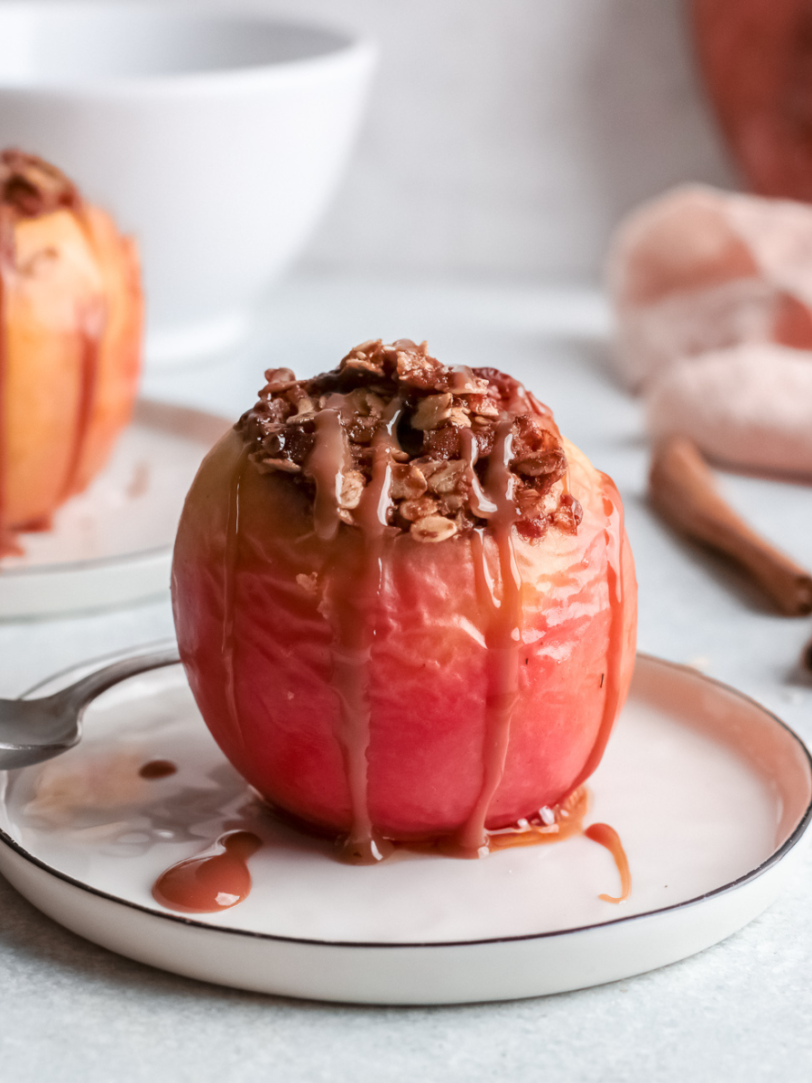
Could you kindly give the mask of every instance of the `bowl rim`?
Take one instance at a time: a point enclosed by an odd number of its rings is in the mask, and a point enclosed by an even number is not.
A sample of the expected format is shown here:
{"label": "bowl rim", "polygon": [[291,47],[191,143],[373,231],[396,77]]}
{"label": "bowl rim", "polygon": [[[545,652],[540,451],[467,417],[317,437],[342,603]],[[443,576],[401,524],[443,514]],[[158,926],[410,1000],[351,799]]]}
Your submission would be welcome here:
{"label": "bowl rim", "polygon": [[336,44],[323,52],[290,59],[208,69],[138,74],[120,78],[111,76],[67,76],[47,82],[18,82],[6,80],[0,68],[0,97],[86,99],[180,94],[184,95],[249,89],[301,80],[310,83],[320,75],[329,75],[341,68],[370,67],[378,55],[377,45],[371,37],[345,23],[293,17],[287,14],[243,9],[232,10],[214,5],[210,0],[195,5],[189,0],[175,0],[161,7],[136,0],[126,0],[113,6],[102,0],[5,0],[0,6],[0,28],[6,18],[40,18],[49,11],[64,19],[92,15],[110,23],[123,14],[144,18],[158,24],[185,19],[190,24],[248,25],[284,28],[333,37]]}

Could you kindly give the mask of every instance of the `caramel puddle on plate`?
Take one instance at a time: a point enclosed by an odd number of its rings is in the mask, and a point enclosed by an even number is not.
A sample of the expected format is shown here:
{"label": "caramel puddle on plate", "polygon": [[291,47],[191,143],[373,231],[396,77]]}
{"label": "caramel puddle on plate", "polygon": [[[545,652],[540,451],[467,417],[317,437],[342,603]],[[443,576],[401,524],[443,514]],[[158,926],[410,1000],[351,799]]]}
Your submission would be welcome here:
{"label": "caramel puddle on plate", "polygon": [[176,773],[178,769],[176,764],[171,761],[164,759],[155,759],[143,764],[138,773],[141,778],[148,780],[155,780],[164,778],[172,775]]}
{"label": "caramel puddle on plate", "polygon": [[251,891],[251,878],[246,862],[262,845],[261,839],[252,832],[239,830],[222,834],[212,847],[193,857],[184,860],[172,866],[159,876],[151,891],[156,901],[166,908],[186,913],[205,913],[221,911],[240,903]]}
{"label": "caramel puddle on plate", "polygon": [[[486,841],[476,856],[483,857],[490,853],[512,848],[561,842],[581,834],[606,848],[614,859],[621,880],[621,892],[618,898],[602,892],[598,897],[603,901],[618,904],[630,896],[632,883],[628,860],[619,835],[612,827],[604,823],[596,823],[584,829],[583,820],[589,808],[589,791],[582,785],[554,808],[544,807],[531,819],[522,819],[514,826],[486,832]],[[460,849],[458,838],[447,836],[424,841],[395,843],[396,847],[423,853],[436,853],[454,857],[467,857],[472,855]]]}
{"label": "caramel puddle on plate", "polygon": [[628,898],[631,892],[631,877],[628,860],[618,834],[612,827],[604,823],[594,823],[584,830],[584,835],[591,840],[605,847],[613,857],[619,873],[621,882],[621,895],[616,897],[603,893],[598,896],[603,901],[618,904]]}
{"label": "caramel puddle on plate", "polygon": [[[251,876],[246,864],[263,843],[254,832],[236,830],[222,834],[211,847],[172,866],[159,876],[152,889],[154,899],[166,908],[184,913],[208,913],[221,911],[236,905],[247,897],[251,889]],[[584,829],[582,822],[588,808],[589,796],[585,787],[581,787],[560,805],[540,810],[536,821],[520,820],[516,826],[490,831],[479,855],[519,846],[542,845],[562,841],[581,834],[607,848],[615,860],[621,880],[621,894],[618,898],[603,893],[598,897],[605,902],[619,903],[630,896],[631,884],[628,862],[618,835],[609,825],[598,823]],[[463,856],[457,840],[451,836],[412,841],[387,841],[387,852],[400,849],[418,853],[457,857]],[[278,818],[301,830],[307,826],[282,814]],[[347,840],[342,836],[337,841],[342,859]],[[159,765],[169,761],[151,761]]]}

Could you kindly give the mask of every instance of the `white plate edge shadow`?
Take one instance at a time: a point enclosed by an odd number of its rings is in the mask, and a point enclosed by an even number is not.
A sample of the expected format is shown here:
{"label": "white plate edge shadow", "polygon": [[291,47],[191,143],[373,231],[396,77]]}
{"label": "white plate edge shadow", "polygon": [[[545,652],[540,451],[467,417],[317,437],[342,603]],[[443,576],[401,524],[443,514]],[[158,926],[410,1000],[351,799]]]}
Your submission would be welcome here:
{"label": "white plate edge shadow", "polygon": [[[681,960],[733,934],[764,911],[776,898],[801,849],[798,845],[812,820],[812,798],[788,836],[762,863],[735,879],[692,899],[598,924],[514,936],[435,942],[385,943],[308,939],[206,924],[195,919],[155,910],[91,887],[45,864],[0,829],[0,872],[37,908],[70,930],[106,948],[152,966],[192,978],[251,991],[330,1001],[378,1004],[442,1004],[514,999],[567,991],[622,979]],[[644,666],[660,666],[735,697],[784,730],[800,749],[806,772],[812,779],[812,757],[800,737],[774,714],[745,695],[686,666],[639,653]]]}

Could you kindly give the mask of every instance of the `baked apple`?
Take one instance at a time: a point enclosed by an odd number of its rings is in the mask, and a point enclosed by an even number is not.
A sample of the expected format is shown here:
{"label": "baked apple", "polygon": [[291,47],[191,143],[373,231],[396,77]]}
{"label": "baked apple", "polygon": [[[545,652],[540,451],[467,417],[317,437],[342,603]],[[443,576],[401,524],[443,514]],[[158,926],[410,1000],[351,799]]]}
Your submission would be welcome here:
{"label": "baked apple", "polygon": [[389,345],[370,341],[352,350],[335,371],[300,381],[287,368],[269,371],[258,402],[206,457],[188,495],[176,540],[171,586],[180,653],[202,716],[227,757],[262,797],[302,822],[340,835],[348,860],[379,860],[393,840],[440,840],[442,849],[471,857],[486,851],[491,833],[517,824],[558,831],[555,809],[568,816],[567,801],[597,766],[631,678],[635,646],[636,584],[617,491],[557,429],[552,414],[515,380],[494,369],[447,368],[408,339]]}
{"label": "baked apple", "polygon": [[39,159],[13,150],[0,153],[0,549],[13,550],[15,531],[45,527],[57,506],[84,488],[105,462],[116,436],[129,419],[136,390],[140,364],[142,308],[138,261],[134,242],[121,236],[106,213],[82,201],[74,185],[59,171]]}

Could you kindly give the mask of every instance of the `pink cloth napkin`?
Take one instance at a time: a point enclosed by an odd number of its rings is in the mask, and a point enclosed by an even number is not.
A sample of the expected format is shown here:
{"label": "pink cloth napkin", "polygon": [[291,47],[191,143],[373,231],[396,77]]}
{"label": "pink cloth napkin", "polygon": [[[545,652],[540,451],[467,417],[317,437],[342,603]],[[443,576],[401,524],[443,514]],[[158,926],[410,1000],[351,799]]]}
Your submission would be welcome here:
{"label": "pink cloth napkin", "polygon": [[720,191],[704,186],[684,186],[671,191],[631,213],[618,229],[610,249],[606,275],[617,318],[616,361],[622,377],[645,396],[650,430],[654,439],[678,432],[692,437],[707,455],[739,467],[812,475],[812,206]]}

